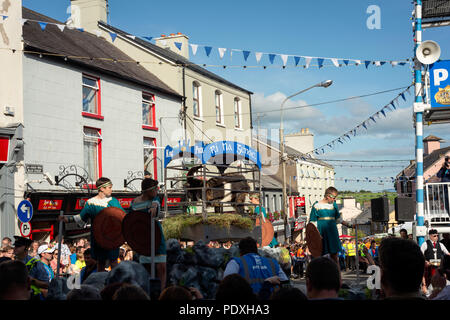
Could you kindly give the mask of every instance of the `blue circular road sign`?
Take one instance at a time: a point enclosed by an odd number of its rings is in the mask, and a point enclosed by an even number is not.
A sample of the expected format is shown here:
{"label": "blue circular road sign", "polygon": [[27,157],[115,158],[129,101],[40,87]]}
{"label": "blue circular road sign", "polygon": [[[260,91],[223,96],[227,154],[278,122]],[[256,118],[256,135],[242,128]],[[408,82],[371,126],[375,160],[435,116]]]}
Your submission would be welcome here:
{"label": "blue circular road sign", "polygon": [[30,221],[32,217],[33,213],[33,208],[31,202],[27,200],[24,200],[20,202],[17,209],[17,214],[18,218],[22,223],[26,223]]}

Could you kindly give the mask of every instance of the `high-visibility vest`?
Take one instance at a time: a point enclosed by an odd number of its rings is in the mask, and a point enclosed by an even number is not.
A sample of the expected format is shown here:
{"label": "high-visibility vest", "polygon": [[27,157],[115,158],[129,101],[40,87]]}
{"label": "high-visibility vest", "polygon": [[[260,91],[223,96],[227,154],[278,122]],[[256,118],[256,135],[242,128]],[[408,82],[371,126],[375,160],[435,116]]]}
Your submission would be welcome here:
{"label": "high-visibility vest", "polygon": [[[31,271],[40,260],[34,257],[33,258],[29,260],[26,264],[26,266],[29,274]],[[30,286],[32,290],[34,295],[38,295],[41,293],[41,289],[38,287],[34,285],[32,285]]]}
{"label": "high-visibility vest", "polygon": [[347,247],[347,255],[350,256],[356,256],[356,252],[354,243],[348,243],[346,249]]}

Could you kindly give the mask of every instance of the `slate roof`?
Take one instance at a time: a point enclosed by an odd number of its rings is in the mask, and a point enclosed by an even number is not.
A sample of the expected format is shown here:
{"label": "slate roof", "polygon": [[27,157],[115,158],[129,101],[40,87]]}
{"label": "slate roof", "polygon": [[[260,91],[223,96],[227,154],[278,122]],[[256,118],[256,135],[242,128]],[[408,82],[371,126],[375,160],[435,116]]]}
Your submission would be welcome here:
{"label": "slate roof", "polygon": [[137,37],[134,39],[126,36],[130,34],[122,30],[112,26],[102,21],[98,21],[98,25],[126,38],[133,42],[137,43],[145,48],[158,54],[165,58],[170,60],[177,64],[185,64],[187,68],[200,74],[211,79],[228,86],[245,92],[252,95],[252,92],[240,87],[233,83],[193,63],[184,57],[168,49],[163,48],[156,45],[148,41],[141,39]]}
{"label": "slate roof", "polygon": [[[48,24],[43,31],[40,24],[34,21],[27,21],[23,27],[24,50],[46,53],[71,56],[98,58],[106,58],[117,61],[111,61],[95,59],[82,59],[68,58],[67,62],[61,57],[55,57],[45,56],[46,58],[77,65],[132,82],[175,97],[181,100],[182,96],[163,82],[157,77],[143,67],[133,62],[120,62],[119,60],[133,61],[134,60],[106,40],[102,38],[87,32],[83,32],[76,29],[70,29],[66,27],[63,32],[56,25]],[[60,24],[64,23],[23,7],[22,11],[24,19]]]}

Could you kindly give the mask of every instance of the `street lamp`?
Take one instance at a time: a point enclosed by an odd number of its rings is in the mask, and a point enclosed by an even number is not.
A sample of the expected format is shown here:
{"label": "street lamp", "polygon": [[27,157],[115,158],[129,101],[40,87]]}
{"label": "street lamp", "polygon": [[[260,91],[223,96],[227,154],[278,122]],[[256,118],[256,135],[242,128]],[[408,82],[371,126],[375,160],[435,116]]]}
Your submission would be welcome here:
{"label": "street lamp", "polygon": [[280,137],[280,161],[282,165],[282,173],[283,191],[282,189],[283,195],[283,203],[284,217],[285,235],[285,239],[286,237],[288,225],[287,221],[288,207],[287,203],[286,184],[286,166],[285,162],[286,160],[284,140],[283,117],[283,107],[286,101],[293,97],[298,95],[315,87],[322,87],[326,88],[330,86],[333,82],[332,80],[327,80],[316,84],[308,88],[302,90],[286,98],[282,103],[280,108],[281,112],[280,117],[280,129],[279,133]]}

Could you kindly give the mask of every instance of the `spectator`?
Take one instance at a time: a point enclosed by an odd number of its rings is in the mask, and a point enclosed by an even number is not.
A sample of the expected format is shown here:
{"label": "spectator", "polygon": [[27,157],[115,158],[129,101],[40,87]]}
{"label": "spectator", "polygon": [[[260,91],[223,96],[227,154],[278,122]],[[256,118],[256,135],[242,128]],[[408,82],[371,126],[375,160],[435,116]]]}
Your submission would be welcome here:
{"label": "spectator", "polygon": [[299,289],[294,287],[282,287],[278,290],[274,291],[270,298],[270,300],[278,301],[303,301],[307,300],[307,298],[305,294]]}
{"label": "spectator", "polygon": [[203,297],[200,292],[196,288],[192,287],[188,288],[183,286],[172,285],[164,289],[161,293],[158,300],[161,301],[190,301],[196,299],[203,299]]}
{"label": "spectator", "polygon": [[78,248],[76,252],[77,258],[76,262],[75,263],[76,270],[80,270],[86,266],[86,263],[84,259],[84,253],[85,249],[79,248]]}
{"label": "spectator", "polygon": [[311,261],[306,270],[306,286],[308,299],[313,300],[343,300],[337,296],[340,289],[341,283],[340,273],[337,264],[328,258],[324,257],[319,257]]}
{"label": "spectator", "polygon": [[147,294],[141,287],[135,285],[127,284],[123,284],[114,294],[112,300],[150,300],[150,298]]}
{"label": "spectator", "polygon": [[400,238],[407,240],[408,238],[408,233],[406,229],[401,229],[400,232]]}
{"label": "spectator", "polygon": [[346,265],[350,272],[356,270],[356,261],[355,263],[356,255],[356,247],[354,242],[349,240],[345,240],[346,244],[345,247],[347,251],[346,260]]}
{"label": "spectator", "polygon": [[304,245],[300,245],[300,246],[296,252],[296,259],[294,267],[294,273],[298,274],[301,277],[299,278],[303,278],[304,276],[304,265],[306,262],[306,244],[302,244]]}
{"label": "spectator", "polygon": [[152,173],[148,172],[150,171],[145,170],[144,173],[144,179],[153,179]]}
{"label": "spectator", "polygon": [[70,246],[69,244],[70,254],[71,252],[70,257],[70,262],[69,260],[70,265],[74,265],[76,262],[77,258],[76,253],[77,247],[73,244],[71,244]]}
{"label": "spectator", "polygon": [[224,272],[224,277],[236,273],[240,274],[245,279],[249,282],[255,294],[259,292],[265,279],[278,275],[281,281],[287,281],[289,280],[276,260],[272,258],[259,257],[256,240],[250,237],[248,237],[241,240],[239,244],[240,257],[235,257],[230,260],[227,265]]}
{"label": "spectator", "polygon": [[38,253],[37,253],[39,246],[40,246],[38,240],[37,242],[36,240],[32,242],[30,249],[31,249],[29,253],[30,256],[33,257],[37,257],[39,259]]}
{"label": "spectator", "polygon": [[12,240],[8,237],[4,237],[2,240],[2,248],[6,246],[12,246]]}
{"label": "spectator", "polygon": [[[442,168],[437,172],[436,176],[441,179],[441,182],[450,182],[450,157],[446,155]],[[449,190],[448,185],[444,185],[442,191],[444,195],[442,198],[444,203],[444,207],[447,213],[450,214],[449,209]]]}
{"label": "spectator", "polygon": [[440,272],[436,274],[434,279],[432,279],[433,291],[429,298],[435,300],[450,300],[450,256],[444,256],[442,263],[441,262]]}
{"label": "spectator", "polygon": [[363,273],[366,273],[366,271],[370,263],[367,257],[368,252],[366,247],[364,243],[360,240],[359,243],[359,269],[362,270]]}
{"label": "spectator", "polygon": [[51,266],[51,262],[53,259],[53,254],[55,251],[55,247],[49,247],[49,245],[41,245],[38,249],[37,253],[38,253],[41,262],[43,263],[48,276],[48,282],[50,282],[55,276],[54,272]]}
{"label": "spectator", "polygon": [[14,236],[15,240],[14,245],[14,256],[15,260],[22,261],[26,265],[30,279],[31,283],[31,288],[33,292],[32,299],[44,300],[46,292],[49,283],[48,281],[49,277],[44,265],[38,258],[29,256],[28,253],[29,248],[32,242],[30,239],[18,236]]}
{"label": "spectator", "polygon": [[341,248],[338,253],[339,262],[340,270],[346,270],[345,260],[346,256],[346,250],[343,244],[341,242]]}
{"label": "spectator", "polygon": [[95,300],[100,300],[102,299],[99,291],[96,287],[90,285],[82,284],[80,289],[72,289],[67,295],[67,300],[70,301]]}
{"label": "spectator", "polygon": [[92,258],[91,254],[91,250],[90,248],[85,250],[83,254],[85,263],[86,265],[80,271],[80,278],[82,284],[86,279],[87,279],[90,274],[97,272],[97,264],[96,260]]}
{"label": "spectator", "polygon": [[255,301],[257,298],[252,288],[248,282],[240,275],[236,273],[225,276],[219,285],[216,293],[215,300],[223,302],[236,301]]}
{"label": "spectator", "polygon": [[386,299],[426,299],[419,291],[424,271],[425,263],[425,259],[418,245],[412,241],[393,237],[383,239],[379,248],[379,258],[381,273],[381,285]]}
{"label": "spectator", "polygon": [[428,288],[431,282],[431,279],[437,269],[436,263],[438,259],[440,262],[445,255],[449,255],[449,252],[443,244],[439,242],[438,233],[436,229],[429,229],[429,239],[421,245],[421,250],[425,257],[425,269],[423,285],[426,287],[422,289],[424,292],[428,292]]}
{"label": "spectator", "polygon": [[372,257],[376,265],[379,265],[379,257],[378,248],[375,240],[372,240],[371,242],[371,246],[369,250],[369,253]]}
{"label": "spectator", "polygon": [[443,238],[440,242],[445,246],[448,251],[450,251],[450,233],[443,233],[442,236]]}
{"label": "spectator", "polygon": [[127,284],[123,282],[114,282],[116,283],[111,283],[107,285],[101,290],[100,294],[103,301],[112,301],[115,293],[118,290],[123,286]]}
{"label": "spectator", "polygon": [[[70,249],[68,245],[64,243],[64,238],[62,238],[61,243],[61,261],[64,266],[68,266],[70,262],[70,257],[71,253]],[[55,246],[56,249],[59,250],[59,243],[56,243]]]}
{"label": "spectator", "polygon": [[6,246],[1,248],[0,251],[0,263],[4,261],[12,260],[14,256],[14,249],[12,246],[8,246],[8,245]]}
{"label": "spectator", "polygon": [[0,300],[30,300],[31,286],[31,280],[28,275],[27,266],[21,261],[15,261],[11,260],[0,263]]}

